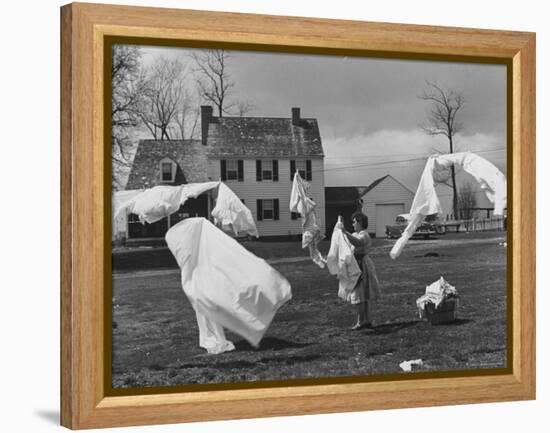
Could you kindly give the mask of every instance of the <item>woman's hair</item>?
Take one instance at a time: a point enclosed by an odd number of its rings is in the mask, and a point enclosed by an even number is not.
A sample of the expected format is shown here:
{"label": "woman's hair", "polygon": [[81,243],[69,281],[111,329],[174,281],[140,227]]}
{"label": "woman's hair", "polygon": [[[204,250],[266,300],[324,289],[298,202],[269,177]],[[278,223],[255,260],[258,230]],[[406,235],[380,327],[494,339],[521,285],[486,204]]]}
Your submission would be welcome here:
{"label": "woman's hair", "polygon": [[368,227],[368,218],[366,215],[359,211],[358,211],[354,213],[353,213],[351,217],[353,222],[353,220],[357,220],[361,225],[363,229],[367,229]]}

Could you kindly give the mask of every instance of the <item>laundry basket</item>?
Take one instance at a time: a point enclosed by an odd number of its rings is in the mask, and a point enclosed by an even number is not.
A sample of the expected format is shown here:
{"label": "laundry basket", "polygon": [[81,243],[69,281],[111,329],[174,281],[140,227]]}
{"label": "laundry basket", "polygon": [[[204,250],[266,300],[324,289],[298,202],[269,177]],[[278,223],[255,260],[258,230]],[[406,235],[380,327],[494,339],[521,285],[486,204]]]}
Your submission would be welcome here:
{"label": "laundry basket", "polygon": [[456,319],[456,311],[458,302],[456,298],[451,298],[443,301],[436,309],[434,304],[430,302],[426,303],[424,307],[424,311],[426,319],[433,325],[452,322]]}

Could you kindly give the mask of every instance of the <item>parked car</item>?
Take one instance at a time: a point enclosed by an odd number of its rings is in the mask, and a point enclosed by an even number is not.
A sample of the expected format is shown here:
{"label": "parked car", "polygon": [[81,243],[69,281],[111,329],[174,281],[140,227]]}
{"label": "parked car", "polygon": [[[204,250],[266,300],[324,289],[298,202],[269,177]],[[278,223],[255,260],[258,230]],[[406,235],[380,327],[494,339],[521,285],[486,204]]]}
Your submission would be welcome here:
{"label": "parked car", "polygon": [[[428,215],[415,231],[413,237],[421,236],[427,239],[430,235],[441,234],[445,232],[444,226],[440,223],[435,215]],[[401,214],[396,217],[395,224],[386,226],[386,236],[391,239],[395,238],[399,238],[409,223],[410,218],[410,214]]]}

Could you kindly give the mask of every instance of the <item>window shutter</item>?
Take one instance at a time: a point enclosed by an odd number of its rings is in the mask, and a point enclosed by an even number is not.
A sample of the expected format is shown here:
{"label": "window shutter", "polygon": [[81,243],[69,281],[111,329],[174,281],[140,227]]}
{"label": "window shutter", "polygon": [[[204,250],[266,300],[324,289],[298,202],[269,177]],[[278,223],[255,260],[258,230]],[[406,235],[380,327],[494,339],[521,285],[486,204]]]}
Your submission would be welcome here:
{"label": "window shutter", "polygon": [[263,204],[262,200],[258,199],[257,202],[257,219],[258,221],[262,221],[263,219]]}
{"label": "window shutter", "polygon": [[226,181],[227,180],[226,169],[226,160],[220,160],[220,167],[221,179],[222,181]]}
{"label": "window shutter", "polygon": [[239,182],[243,182],[244,178],[244,171],[243,164],[243,160],[238,160],[238,180]]}
{"label": "window shutter", "polygon": [[311,181],[312,179],[312,165],[311,160],[306,160],[306,179],[307,181]]}
{"label": "window shutter", "polygon": [[279,199],[275,199],[273,200],[274,204],[274,220],[279,220]]}
{"label": "window shutter", "polygon": [[261,160],[256,160],[256,180],[258,181],[262,181],[262,165]]}
{"label": "window shutter", "polygon": [[278,160],[273,160],[273,181],[278,181]]}
{"label": "window shutter", "polygon": [[296,161],[294,160],[290,160],[290,180],[293,181],[295,172],[296,170]]}

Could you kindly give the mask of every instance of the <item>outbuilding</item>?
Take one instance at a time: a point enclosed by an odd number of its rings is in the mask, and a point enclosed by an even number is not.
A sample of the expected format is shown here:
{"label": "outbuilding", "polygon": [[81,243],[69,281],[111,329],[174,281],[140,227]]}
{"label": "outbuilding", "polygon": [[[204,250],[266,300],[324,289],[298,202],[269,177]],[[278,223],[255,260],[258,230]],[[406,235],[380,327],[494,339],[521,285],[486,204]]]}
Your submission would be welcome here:
{"label": "outbuilding", "polygon": [[415,194],[392,176],[388,174],[372,182],[365,190],[360,198],[362,202],[362,211],[369,219],[369,234],[378,237],[385,237],[386,225],[394,224],[397,215],[407,213],[410,209]]}

